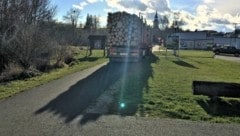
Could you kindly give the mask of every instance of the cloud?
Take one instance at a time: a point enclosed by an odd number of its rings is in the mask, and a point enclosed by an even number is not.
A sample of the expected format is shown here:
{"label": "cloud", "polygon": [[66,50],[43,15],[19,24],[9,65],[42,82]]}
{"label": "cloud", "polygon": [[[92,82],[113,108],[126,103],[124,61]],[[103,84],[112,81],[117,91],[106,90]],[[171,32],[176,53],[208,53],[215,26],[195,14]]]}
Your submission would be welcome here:
{"label": "cloud", "polygon": [[[101,2],[106,3],[107,7],[103,9],[104,12],[125,11],[129,13],[139,15],[140,12],[147,20],[148,24],[152,25],[154,16],[157,10],[159,15],[159,19],[163,18],[163,16],[167,16],[169,20],[170,25],[174,18],[174,12],[179,12],[179,18],[182,22],[182,28],[185,29],[196,30],[194,29],[202,30],[206,29],[227,30],[233,30],[232,23],[239,22],[240,24],[239,10],[240,12],[239,0],[228,0],[227,2],[222,0],[200,0],[202,1],[196,0],[188,0],[188,3],[184,4],[185,8],[182,8],[182,1],[175,2],[175,1],[168,2],[171,0],[85,0],[76,5],[73,5],[73,7],[83,10],[86,6],[94,3]],[[104,17],[100,20],[104,21],[108,17]],[[181,10],[174,10],[170,8],[173,7],[176,9],[183,9]],[[190,5],[191,5],[188,9],[187,7]]]}
{"label": "cloud", "polygon": [[206,4],[215,3],[215,0],[204,0],[205,5]]}
{"label": "cloud", "polygon": [[226,0],[228,1],[222,0],[215,0],[215,2],[213,3],[208,3],[208,6],[212,8],[216,8],[220,13],[229,13],[233,15],[234,15],[238,14],[240,10],[239,1],[240,0]]}
{"label": "cloud", "polygon": [[84,1],[78,4],[79,5],[74,4],[73,7],[78,9],[83,10],[86,5],[87,7],[88,3]]}
{"label": "cloud", "polygon": [[103,0],[85,0],[87,1],[83,1],[78,4],[74,4],[73,7],[78,9],[83,10],[85,7],[86,6],[90,4],[92,4],[98,2],[103,2]]}
{"label": "cloud", "polygon": [[141,11],[145,11],[147,7],[147,5],[146,5],[140,1],[130,0],[122,0],[124,1],[119,1],[118,3],[125,8],[129,9],[130,8],[134,8]]}
{"label": "cloud", "polygon": [[184,11],[180,11],[180,18],[184,21],[184,25],[180,28],[194,30],[196,29],[201,30],[208,30],[227,31],[233,31],[234,29],[233,25],[232,23],[236,22],[240,22],[240,17],[237,15],[235,15],[235,16],[230,13],[226,12],[223,13],[220,11],[215,7],[215,8],[210,5],[204,4],[206,5],[199,5],[196,10],[195,13],[191,13]]}
{"label": "cloud", "polygon": [[99,1],[100,0],[87,0],[88,3],[95,3]]}
{"label": "cloud", "polygon": [[[212,0],[203,0],[200,2],[195,1],[189,4],[197,3],[196,8],[190,12],[185,10],[179,11],[175,11],[169,8],[171,7],[169,0],[106,0],[106,2],[110,8],[117,10],[124,11],[137,14],[140,12],[144,15],[150,25],[157,10],[159,14],[159,17],[164,16],[168,16],[171,24],[173,20],[174,12],[180,12],[179,16],[179,20],[182,20],[183,23],[182,28],[185,29],[195,30],[196,29],[201,30],[205,30],[209,29],[221,31],[222,30],[228,30],[228,31],[232,30],[231,23],[240,22],[240,18],[237,11],[240,11],[240,8],[238,0],[230,0],[226,1]],[[171,4],[176,4],[172,2]]]}
{"label": "cloud", "polygon": [[[108,11],[125,11],[131,14],[134,14],[139,15],[139,12],[145,18],[146,18],[148,24],[152,25],[155,13],[156,13],[157,10],[159,14],[166,14],[170,12],[171,12],[169,4],[169,0],[105,0],[109,8],[108,7]],[[110,10],[111,9],[113,10]]]}
{"label": "cloud", "polygon": [[169,1],[167,0],[148,0],[148,6],[155,10],[160,12],[165,11],[170,11],[169,5]]}

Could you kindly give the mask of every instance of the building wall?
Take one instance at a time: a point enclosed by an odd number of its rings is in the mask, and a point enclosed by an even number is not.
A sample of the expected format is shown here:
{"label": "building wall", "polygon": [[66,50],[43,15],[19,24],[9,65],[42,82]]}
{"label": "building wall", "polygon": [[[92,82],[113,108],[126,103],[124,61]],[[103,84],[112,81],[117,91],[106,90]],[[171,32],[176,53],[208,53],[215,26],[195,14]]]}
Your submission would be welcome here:
{"label": "building wall", "polygon": [[180,42],[180,48],[183,49],[192,49],[203,50],[210,49],[213,45],[213,39],[207,37],[207,32],[184,32],[176,34],[179,36]]}
{"label": "building wall", "polygon": [[180,39],[180,49],[195,49],[202,50],[211,49],[211,48],[213,45],[213,39]]}
{"label": "building wall", "polygon": [[[180,48],[183,49],[203,49],[203,50],[207,49],[211,49],[212,46],[216,44],[222,45],[226,45],[233,46],[239,49],[240,49],[240,38],[236,38],[222,37],[211,36],[209,37],[207,36],[207,32],[184,32],[180,33],[174,33],[170,35],[174,36],[179,36],[180,42]],[[168,36],[170,37],[172,36]]]}
{"label": "building wall", "polygon": [[226,45],[233,46],[239,49],[240,49],[240,38],[234,38],[220,37],[216,37],[218,38],[214,38],[214,44],[221,45]]}

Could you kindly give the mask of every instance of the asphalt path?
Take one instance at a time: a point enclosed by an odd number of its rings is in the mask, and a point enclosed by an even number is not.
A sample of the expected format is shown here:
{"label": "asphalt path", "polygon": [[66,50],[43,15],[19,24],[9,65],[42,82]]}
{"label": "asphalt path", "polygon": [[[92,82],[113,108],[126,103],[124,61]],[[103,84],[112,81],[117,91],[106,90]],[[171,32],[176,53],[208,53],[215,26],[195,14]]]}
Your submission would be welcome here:
{"label": "asphalt path", "polygon": [[[117,64],[111,65],[105,63],[89,69],[69,75],[60,79],[52,81],[46,84],[18,94],[12,97],[0,101],[0,136],[109,136],[107,135],[116,136],[122,135],[139,136],[157,136],[161,135],[165,136],[215,136],[238,136],[240,132],[240,125],[236,124],[219,124],[203,122],[196,122],[183,120],[165,119],[145,117],[128,116],[124,116],[116,114],[107,114],[103,112],[87,112],[94,102],[104,94],[103,90],[110,87],[111,89],[111,84],[118,82],[118,78],[121,77],[121,71],[122,67]],[[108,80],[105,79],[106,76],[111,78]]]}

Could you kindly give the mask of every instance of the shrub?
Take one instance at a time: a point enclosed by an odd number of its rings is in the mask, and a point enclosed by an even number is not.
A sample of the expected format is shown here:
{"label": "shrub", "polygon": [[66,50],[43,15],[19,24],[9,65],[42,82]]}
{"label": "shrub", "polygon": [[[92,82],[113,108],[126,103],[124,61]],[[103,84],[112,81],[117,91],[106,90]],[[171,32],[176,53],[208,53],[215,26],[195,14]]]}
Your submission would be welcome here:
{"label": "shrub", "polygon": [[65,57],[65,61],[64,62],[69,65],[71,62],[76,61],[76,59],[71,55],[69,55]]}
{"label": "shrub", "polygon": [[41,74],[38,70],[33,68],[28,68],[30,69],[25,70],[21,73],[19,78],[22,79],[29,78],[41,75]]}
{"label": "shrub", "polygon": [[10,63],[7,67],[6,65],[6,69],[1,73],[0,78],[0,82],[6,82],[14,80],[19,78],[20,74],[24,71],[24,69],[18,65],[13,63]]}

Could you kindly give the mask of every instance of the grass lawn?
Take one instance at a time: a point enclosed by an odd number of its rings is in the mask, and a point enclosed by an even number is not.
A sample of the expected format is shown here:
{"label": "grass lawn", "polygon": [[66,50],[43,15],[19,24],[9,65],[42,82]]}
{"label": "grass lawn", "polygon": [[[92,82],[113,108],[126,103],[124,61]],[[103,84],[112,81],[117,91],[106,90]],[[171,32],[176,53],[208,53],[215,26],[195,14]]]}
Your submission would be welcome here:
{"label": "grass lawn", "polygon": [[209,51],[180,51],[180,57],[178,58],[170,54],[165,55],[165,52],[158,52],[154,55],[159,59],[155,63],[151,63],[152,70],[154,75],[148,79],[148,88],[143,88],[143,109],[139,109],[138,113],[143,112],[145,116],[168,118],[176,118],[200,121],[223,122],[225,123],[232,122],[240,123],[240,99],[222,98],[220,102],[214,103],[210,102],[208,97],[204,96],[194,96],[192,93],[192,81],[196,80],[207,81],[214,81],[229,82],[240,83],[240,63],[226,61],[212,58],[213,53]]}
{"label": "grass lawn", "polygon": [[[118,63],[108,64],[105,68],[106,72],[110,72],[103,77],[111,82],[105,84],[105,92],[109,91],[114,97],[108,114],[127,115],[133,115],[150,117],[171,118],[184,119],[198,121],[223,122],[226,123],[240,123],[240,99],[232,98],[221,98],[221,100],[215,103],[211,102],[207,96],[194,96],[192,93],[192,82],[195,80],[206,81],[227,82],[240,83],[240,63],[227,61],[213,58],[213,53],[210,51],[180,51],[180,57],[174,57],[170,51],[166,56],[165,51],[154,53],[152,57],[147,57],[138,63]],[[5,98],[17,93],[59,78],[72,73],[88,68],[107,61],[108,59],[104,58],[102,51],[94,51],[92,56],[84,59],[86,52],[82,52],[76,56],[77,61],[76,64],[71,67],[66,67],[61,69],[57,69],[37,77],[31,78],[24,80],[14,81],[0,86],[0,99]],[[124,104],[123,108],[119,108],[119,104]],[[104,73],[100,73],[101,76]]]}
{"label": "grass lawn", "polygon": [[41,85],[50,81],[53,80],[60,78],[69,74],[89,68],[107,61],[108,59],[104,57],[103,56],[103,51],[97,50],[93,51],[93,53],[91,57],[85,58],[86,54],[86,51],[82,50],[79,54],[74,57],[77,59],[77,60],[74,65],[70,67],[66,67],[59,69],[52,70],[51,72],[42,74],[43,75],[31,78],[30,78],[23,80],[19,80],[10,82],[4,85],[2,83],[0,86],[0,99],[6,98],[11,96],[15,94],[34,87]]}

